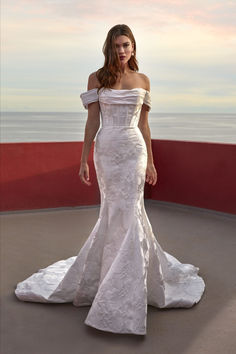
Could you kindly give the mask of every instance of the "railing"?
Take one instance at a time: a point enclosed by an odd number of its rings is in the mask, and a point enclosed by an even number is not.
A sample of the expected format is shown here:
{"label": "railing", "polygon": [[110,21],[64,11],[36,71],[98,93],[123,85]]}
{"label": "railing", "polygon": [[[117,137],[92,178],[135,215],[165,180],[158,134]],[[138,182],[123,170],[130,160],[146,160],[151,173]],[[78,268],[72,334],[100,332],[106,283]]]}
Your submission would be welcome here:
{"label": "railing", "polygon": [[[82,184],[78,176],[80,159],[83,142],[33,142],[28,143],[2,143],[0,159],[1,167],[0,183],[1,199],[0,211],[22,210],[100,204],[100,194],[93,162],[93,144],[88,161],[90,168],[90,179],[93,184],[89,187]],[[158,175],[158,181],[155,186],[145,185],[145,198],[165,201],[211,209],[228,213],[236,214],[236,144],[230,144],[166,140],[158,140],[152,139],[152,146],[154,160]]]}

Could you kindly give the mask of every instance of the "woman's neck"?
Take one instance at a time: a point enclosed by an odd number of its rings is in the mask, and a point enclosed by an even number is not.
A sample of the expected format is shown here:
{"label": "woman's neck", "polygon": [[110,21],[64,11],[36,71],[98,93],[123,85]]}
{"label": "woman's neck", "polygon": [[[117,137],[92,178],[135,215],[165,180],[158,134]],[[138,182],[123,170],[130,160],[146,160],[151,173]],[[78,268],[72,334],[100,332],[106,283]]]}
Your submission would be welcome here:
{"label": "woman's neck", "polygon": [[120,70],[121,68],[121,75],[123,76],[127,75],[133,71],[129,68],[129,67],[127,63],[125,65],[121,65]]}

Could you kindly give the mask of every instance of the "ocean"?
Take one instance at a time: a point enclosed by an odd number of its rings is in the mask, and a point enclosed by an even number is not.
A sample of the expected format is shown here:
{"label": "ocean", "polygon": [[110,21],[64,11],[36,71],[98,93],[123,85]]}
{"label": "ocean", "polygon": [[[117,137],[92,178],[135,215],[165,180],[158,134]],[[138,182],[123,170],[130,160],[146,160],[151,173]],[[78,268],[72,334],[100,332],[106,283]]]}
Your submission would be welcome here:
{"label": "ocean", "polygon": [[[84,130],[87,117],[87,112],[67,112],[1,112],[1,122],[0,126],[1,130],[0,137],[2,142],[37,142],[60,141],[84,141]],[[204,142],[211,142],[236,144],[236,114],[221,113],[217,114],[213,113],[157,113],[149,112],[149,123],[152,139],[177,140]]]}

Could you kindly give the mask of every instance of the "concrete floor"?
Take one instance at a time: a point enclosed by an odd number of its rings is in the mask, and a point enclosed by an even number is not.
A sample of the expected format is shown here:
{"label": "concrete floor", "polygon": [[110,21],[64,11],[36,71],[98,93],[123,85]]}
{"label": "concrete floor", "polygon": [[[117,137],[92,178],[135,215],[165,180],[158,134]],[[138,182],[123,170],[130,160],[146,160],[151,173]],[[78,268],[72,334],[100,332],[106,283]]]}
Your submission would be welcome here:
{"label": "concrete floor", "polygon": [[56,209],[33,211],[2,213],[1,220],[1,354],[107,354],[215,354],[236,354],[236,346],[236,216],[202,209],[155,201],[145,200],[145,205],[154,233],[163,249],[175,256],[183,263],[191,263],[201,268],[199,273],[204,279],[207,286],[200,302],[190,309],[159,309],[148,305],[147,335],[117,334],[97,330],[83,324],[90,307],[75,307],[72,303],[62,304],[44,304],[18,301],[14,293],[16,284],[38,270],[60,259],[64,259],[77,254],[91,231],[98,217],[99,207]]}

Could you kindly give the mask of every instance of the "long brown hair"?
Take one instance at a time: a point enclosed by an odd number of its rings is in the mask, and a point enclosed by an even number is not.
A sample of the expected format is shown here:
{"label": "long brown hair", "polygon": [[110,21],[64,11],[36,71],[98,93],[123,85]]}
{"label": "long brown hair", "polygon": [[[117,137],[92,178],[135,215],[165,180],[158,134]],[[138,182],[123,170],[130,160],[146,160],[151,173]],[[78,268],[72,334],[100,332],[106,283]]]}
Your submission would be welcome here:
{"label": "long brown hair", "polygon": [[138,71],[139,70],[138,66],[138,62],[136,58],[136,43],[135,39],[131,30],[127,25],[123,24],[119,24],[114,26],[110,29],[108,33],[102,49],[105,58],[103,67],[97,70],[96,76],[100,84],[98,91],[103,87],[107,88],[111,88],[116,82],[118,75],[118,71],[121,75],[121,71],[120,67],[118,54],[117,54],[114,41],[118,36],[123,35],[127,36],[133,44],[134,49],[133,50],[133,54],[129,60],[128,63],[129,68],[134,71]]}

